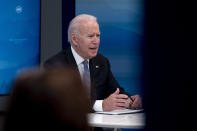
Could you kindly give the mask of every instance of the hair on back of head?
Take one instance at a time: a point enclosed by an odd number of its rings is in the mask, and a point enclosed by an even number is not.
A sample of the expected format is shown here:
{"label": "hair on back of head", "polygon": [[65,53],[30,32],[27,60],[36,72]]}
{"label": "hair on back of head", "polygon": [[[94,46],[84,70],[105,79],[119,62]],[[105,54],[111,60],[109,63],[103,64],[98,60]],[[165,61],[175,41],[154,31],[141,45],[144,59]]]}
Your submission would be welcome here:
{"label": "hair on back of head", "polygon": [[82,130],[84,131],[89,130],[86,117],[87,113],[91,111],[89,100],[86,94],[85,88],[83,85],[79,76],[75,70],[68,68],[62,68],[60,69],[54,69],[37,71],[29,73],[25,73],[18,77],[15,81],[13,86],[13,90],[11,96],[5,116],[4,131],[10,131],[14,129],[23,130],[21,131],[28,130],[64,130],[68,129],[73,130]]}

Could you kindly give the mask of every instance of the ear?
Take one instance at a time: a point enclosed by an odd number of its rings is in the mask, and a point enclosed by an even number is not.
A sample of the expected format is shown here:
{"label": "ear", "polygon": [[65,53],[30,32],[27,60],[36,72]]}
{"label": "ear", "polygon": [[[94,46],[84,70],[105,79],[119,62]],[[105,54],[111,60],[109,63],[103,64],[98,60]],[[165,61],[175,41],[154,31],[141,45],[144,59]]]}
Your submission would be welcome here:
{"label": "ear", "polygon": [[71,41],[74,46],[77,46],[78,44],[78,40],[76,35],[75,34],[71,34]]}

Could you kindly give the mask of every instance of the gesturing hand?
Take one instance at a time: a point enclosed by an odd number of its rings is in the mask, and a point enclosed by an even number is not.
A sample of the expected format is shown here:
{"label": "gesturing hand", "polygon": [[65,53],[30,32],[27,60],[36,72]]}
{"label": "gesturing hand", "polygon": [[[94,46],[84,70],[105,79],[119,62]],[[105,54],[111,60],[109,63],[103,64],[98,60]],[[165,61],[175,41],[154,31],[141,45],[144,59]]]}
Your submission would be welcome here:
{"label": "gesturing hand", "polygon": [[124,94],[119,94],[120,90],[119,92],[119,88],[117,88],[117,90],[115,92],[105,99],[104,100],[102,105],[103,109],[103,111],[108,111],[120,109],[126,109],[126,107],[127,107],[131,104],[131,100],[127,98],[129,97],[128,96]]}
{"label": "gesturing hand", "polygon": [[130,106],[132,110],[133,109],[138,109],[142,108],[142,100],[140,96],[138,95],[133,95],[135,96],[130,96],[133,101]]}

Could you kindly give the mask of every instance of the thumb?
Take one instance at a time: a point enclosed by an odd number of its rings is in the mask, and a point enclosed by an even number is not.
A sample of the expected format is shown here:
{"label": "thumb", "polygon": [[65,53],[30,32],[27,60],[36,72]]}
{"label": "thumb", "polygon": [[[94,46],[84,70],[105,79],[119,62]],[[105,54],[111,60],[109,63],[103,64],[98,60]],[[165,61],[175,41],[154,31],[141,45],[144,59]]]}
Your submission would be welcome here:
{"label": "thumb", "polygon": [[130,99],[135,100],[137,97],[137,95],[134,95],[130,97],[132,98]]}
{"label": "thumb", "polygon": [[113,93],[117,95],[118,95],[120,91],[118,87],[115,92]]}
{"label": "thumb", "polygon": [[133,99],[134,101],[135,97],[136,96],[130,96],[132,100]]}

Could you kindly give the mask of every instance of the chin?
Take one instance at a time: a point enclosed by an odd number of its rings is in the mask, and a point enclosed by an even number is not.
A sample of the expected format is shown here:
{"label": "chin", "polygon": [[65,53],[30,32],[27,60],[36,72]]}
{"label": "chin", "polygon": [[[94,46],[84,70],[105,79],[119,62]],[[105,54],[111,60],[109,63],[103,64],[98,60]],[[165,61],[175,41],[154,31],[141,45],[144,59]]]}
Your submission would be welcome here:
{"label": "chin", "polygon": [[96,57],[97,53],[95,54],[90,55],[90,56],[89,60],[90,59],[94,57]]}

